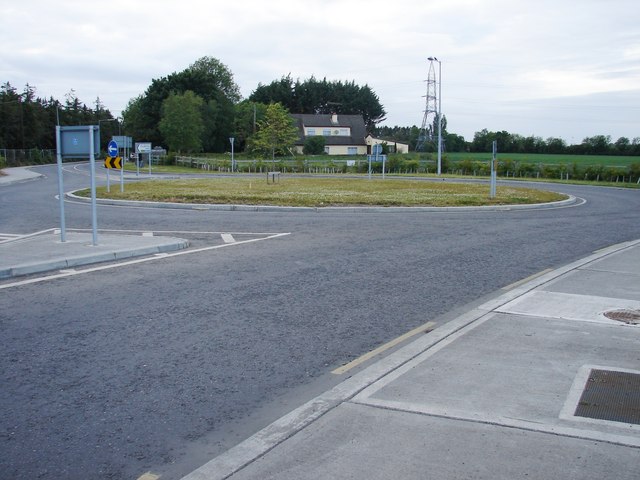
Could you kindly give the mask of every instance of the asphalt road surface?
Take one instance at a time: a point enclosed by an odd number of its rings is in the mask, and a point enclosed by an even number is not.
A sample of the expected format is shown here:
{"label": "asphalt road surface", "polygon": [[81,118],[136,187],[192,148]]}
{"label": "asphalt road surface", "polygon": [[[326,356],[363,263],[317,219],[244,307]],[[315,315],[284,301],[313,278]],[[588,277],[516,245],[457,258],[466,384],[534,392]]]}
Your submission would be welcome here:
{"label": "asphalt road surface", "polygon": [[[191,240],[194,249],[223,243],[222,234],[231,235],[238,244],[193,253],[0,290],[0,478],[80,479],[93,478],[136,479],[147,471],[161,476],[162,480],[179,478],[350,374],[334,375],[332,370],[431,320],[441,325],[458,310],[532,274],[563,265],[608,245],[640,238],[640,190],[560,185],[543,185],[585,199],[570,207],[542,210],[393,213],[236,212],[98,206],[98,229],[167,232]],[[0,234],[25,234],[59,226],[55,166],[38,167],[45,179],[0,188]],[[67,228],[91,228],[91,207],[86,204],[66,202]],[[89,186],[86,165],[65,165],[65,191]],[[287,234],[269,239],[269,233]]]}

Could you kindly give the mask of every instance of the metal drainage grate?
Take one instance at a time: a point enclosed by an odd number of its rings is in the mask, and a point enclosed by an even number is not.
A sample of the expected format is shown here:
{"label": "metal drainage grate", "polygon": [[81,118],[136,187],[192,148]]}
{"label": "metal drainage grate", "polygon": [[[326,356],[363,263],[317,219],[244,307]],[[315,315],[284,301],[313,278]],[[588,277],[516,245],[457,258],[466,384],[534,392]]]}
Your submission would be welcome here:
{"label": "metal drainage grate", "polygon": [[589,376],[574,415],[582,417],[640,425],[640,374],[617,371],[592,369]]}
{"label": "metal drainage grate", "polygon": [[621,310],[617,310],[605,312],[604,316],[612,320],[623,322],[627,324],[634,325],[640,325],[640,310],[631,310],[623,309]]}

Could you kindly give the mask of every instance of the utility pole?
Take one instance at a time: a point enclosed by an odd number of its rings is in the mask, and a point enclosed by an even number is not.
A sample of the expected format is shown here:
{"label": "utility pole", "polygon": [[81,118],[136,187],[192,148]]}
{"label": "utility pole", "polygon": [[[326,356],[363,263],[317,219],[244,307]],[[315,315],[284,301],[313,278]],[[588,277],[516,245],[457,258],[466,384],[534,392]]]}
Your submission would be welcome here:
{"label": "utility pole", "polygon": [[430,57],[429,60],[433,62],[434,60],[438,62],[439,66],[438,79],[439,91],[437,99],[438,111],[437,115],[438,125],[438,137],[437,160],[437,175],[440,176],[441,175],[442,153],[442,102],[441,94],[442,90],[442,79],[441,75],[442,71],[441,68],[442,62],[435,57]]}
{"label": "utility pole", "polygon": [[435,89],[436,85],[435,71],[432,58],[430,56],[430,62],[427,82],[427,89],[425,97],[426,102],[423,119],[416,146],[416,151],[423,151],[426,143],[433,141],[433,133],[430,126],[434,123],[432,119],[437,115],[437,98]]}

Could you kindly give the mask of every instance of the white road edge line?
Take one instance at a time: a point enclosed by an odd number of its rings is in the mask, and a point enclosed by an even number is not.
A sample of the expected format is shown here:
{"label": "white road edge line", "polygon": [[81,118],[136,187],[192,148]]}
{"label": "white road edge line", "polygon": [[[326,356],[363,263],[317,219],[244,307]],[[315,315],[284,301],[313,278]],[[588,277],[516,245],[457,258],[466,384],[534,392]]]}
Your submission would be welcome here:
{"label": "white road edge line", "polygon": [[190,250],[185,250],[169,253],[161,257],[155,256],[146,257],[119,263],[99,266],[86,269],[71,271],[66,271],[62,273],[41,277],[0,285],[0,290],[48,281],[71,276],[100,271],[148,262],[171,257],[190,254],[203,252],[227,247],[257,242],[289,235],[292,233],[280,233],[266,237],[213,246]]}

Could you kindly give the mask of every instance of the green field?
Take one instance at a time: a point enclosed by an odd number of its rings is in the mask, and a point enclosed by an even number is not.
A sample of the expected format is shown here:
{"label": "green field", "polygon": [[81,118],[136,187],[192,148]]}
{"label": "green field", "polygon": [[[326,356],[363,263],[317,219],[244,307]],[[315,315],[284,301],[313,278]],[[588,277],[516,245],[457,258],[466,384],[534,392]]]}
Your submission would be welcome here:
{"label": "green field", "polygon": [[[539,154],[513,153],[502,153],[498,152],[497,157],[498,161],[510,160],[521,163],[539,164],[548,165],[565,165],[592,166],[600,165],[610,167],[627,167],[633,164],[640,164],[640,157],[636,156],[616,156],[594,155]],[[457,162],[465,160],[478,161],[488,161],[492,158],[492,153],[447,152],[444,154],[450,161]],[[435,154],[430,155],[435,158]]]}

